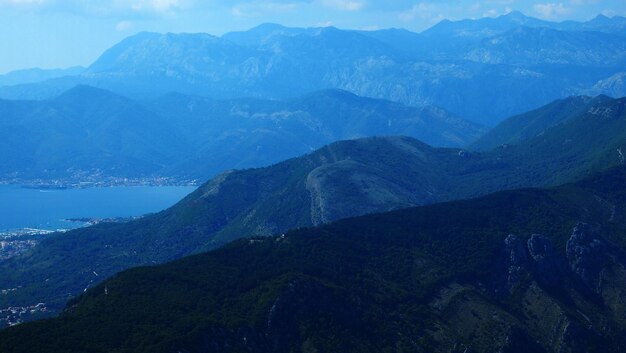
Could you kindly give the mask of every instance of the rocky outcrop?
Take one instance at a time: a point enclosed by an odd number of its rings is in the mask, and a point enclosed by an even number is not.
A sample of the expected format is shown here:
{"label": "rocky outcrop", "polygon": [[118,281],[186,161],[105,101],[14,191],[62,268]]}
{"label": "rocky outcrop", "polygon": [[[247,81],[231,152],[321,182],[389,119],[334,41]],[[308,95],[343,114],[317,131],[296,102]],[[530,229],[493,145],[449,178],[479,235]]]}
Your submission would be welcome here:
{"label": "rocky outcrop", "polygon": [[541,285],[555,286],[562,282],[564,266],[561,257],[557,254],[553,245],[547,237],[537,234],[533,234],[527,242],[528,252],[533,261],[535,277]]}
{"label": "rocky outcrop", "polygon": [[564,265],[563,261],[556,252],[554,247],[548,238],[539,234],[533,234],[525,245],[524,241],[515,235],[512,234],[507,236],[504,242],[504,278],[501,277],[500,284],[496,286],[496,293],[512,293],[524,278],[524,274],[531,276],[542,285],[555,286],[559,284],[563,277]]}
{"label": "rocky outcrop", "polygon": [[521,239],[515,235],[509,234],[505,240],[505,253],[507,257],[506,260],[506,280],[503,288],[504,292],[510,293],[520,283],[523,273],[526,271],[528,263],[528,253]]}
{"label": "rocky outcrop", "polygon": [[566,254],[569,265],[571,269],[586,285],[599,294],[601,291],[601,273],[611,261],[611,252],[605,240],[603,240],[597,229],[586,223],[579,223],[574,230],[566,245]]}

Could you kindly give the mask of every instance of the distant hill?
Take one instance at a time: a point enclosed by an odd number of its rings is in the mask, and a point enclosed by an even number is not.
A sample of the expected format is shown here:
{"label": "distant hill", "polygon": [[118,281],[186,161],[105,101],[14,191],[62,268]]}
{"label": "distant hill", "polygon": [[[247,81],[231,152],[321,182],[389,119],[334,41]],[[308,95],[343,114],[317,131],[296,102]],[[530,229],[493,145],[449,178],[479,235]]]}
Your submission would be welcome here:
{"label": "distant hill", "polygon": [[487,130],[480,126],[457,117],[443,109],[431,106],[415,108],[383,100],[360,97],[345,91],[337,90],[327,90],[284,101],[272,101],[253,99],[244,99],[220,101],[193,96],[172,94],[151,102],[147,107],[180,127],[194,147],[193,155],[183,159],[166,170],[169,176],[185,171],[196,176],[213,176],[225,170],[264,166],[307,153],[334,141],[372,136],[406,135],[438,147],[454,147],[463,146],[478,139]]}
{"label": "distant hill", "polygon": [[120,177],[149,176],[161,169],[163,165],[171,164],[177,161],[182,151],[188,150],[181,135],[164,119],[144,108],[138,103],[106,91],[85,86],[79,86],[50,101],[0,101],[0,175],[5,179],[13,177],[25,179],[46,179],[76,177],[76,174],[101,174]]}
{"label": "distant hill", "polygon": [[296,230],[277,237],[241,240],[216,251],[187,258],[169,264],[128,270],[107,280],[71,301],[59,318],[16,326],[0,332],[0,350],[9,353],[38,351],[55,352],[275,352],[373,352],[390,351],[445,352],[621,352],[626,346],[623,298],[626,294],[625,188],[626,172],[619,168],[575,184],[547,190],[530,189],[503,192],[479,198],[348,219],[317,228]]}
{"label": "distant hill", "polygon": [[591,97],[583,96],[577,96],[555,101],[538,109],[506,119],[488,132],[477,141],[472,144],[470,148],[486,151],[500,146],[514,144],[536,137],[546,132],[546,130],[586,113],[594,106],[611,100],[611,98],[604,96]]}
{"label": "distant hill", "polygon": [[173,92],[223,99],[250,97],[266,99],[288,99],[327,89],[343,89],[362,96],[386,99],[412,106],[434,105],[482,125],[493,126],[508,117],[570,95],[585,94],[612,94],[616,90],[601,83],[623,72],[626,61],[626,20],[622,17],[599,17],[587,22],[550,22],[529,17],[517,12],[494,18],[442,22],[419,34],[400,29],[373,31],[344,30],[331,27],[319,28],[290,28],[274,24],[264,24],[247,31],[228,33],[220,37],[204,34],[141,33],[127,38],[106,51],[80,75],[58,78],[39,83],[0,88],[0,97],[11,99],[36,99],[49,98],[77,84],[92,85],[134,98],[149,99]]}
{"label": "distant hill", "polygon": [[485,39],[478,45],[466,51],[465,58],[472,61],[497,64],[520,65],[542,64],[546,65],[609,66],[624,66],[626,62],[626,42],[623,37],[597,32],[580,32],[576,31],[566,32],[548,28],[517,27],[505,33]]}
{"label": "distant hill", "polygon": [[22,289],[0,296],[0,308],[17,305],[24,306],[44,302],[54,313],[71,297],[105,277],[130,267],[164,262],[217,247],[242,237],[279,234],[290,229],[323,224],[338,219],[445,201],[481,196],[495,191],[525,187],[556,185],[576,180],[625,163],[621,151],[626,150],[626,99],[610,100],[592,107],[587,113],[546,131],[541,135],[507,147],[485,152],[474,152],[458,149],[434,148],[408,137],[368,138],[334,143],[307,155],[264,168],[225,172],[208,182],[170,209],[126,224],[104,224],[53,236],[36,247],[31,253],[0,263],[0,288],[14,288],[21,285]]}
{"label": "distant hill", "polygon": [[196,179],[205,180],[227,169],[263,166],[306,153],[336,140],[381,135],[408,135],[438,146],[462,146],[482,136],[483,128],[463,120],[440,108],[432,107],[413,108],[386,101],[359,97],[344,91],[329,90],[286,101],[243,99],[222,101],[173,93],[147,102],[134,101],[107,91],[86,86],[77,86],[54,99],[43,101],[0,101],[0,178],[12,180],[47,179],[78,179],[88,176],[145,178],[165,176],[183,180]]}
{"label": "distant hill", "polygon": [[65,69],[41,69],[37,68],[20,70],[9,72],[0,76],[0,86],[9,86],[27,84],[36,83],[56,78],[67,76],[74,76],[82,74],[87,69],[83,67],[78,66]]}

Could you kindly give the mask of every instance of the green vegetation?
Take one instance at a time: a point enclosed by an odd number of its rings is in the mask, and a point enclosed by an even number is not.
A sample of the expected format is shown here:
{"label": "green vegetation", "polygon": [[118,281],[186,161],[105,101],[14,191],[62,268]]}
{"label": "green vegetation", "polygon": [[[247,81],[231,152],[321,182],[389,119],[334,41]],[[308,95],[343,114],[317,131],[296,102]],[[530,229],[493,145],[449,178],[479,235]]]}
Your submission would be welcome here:
{"label": "green vegetation", "polygon": [[0,307],[25,306],[45,302],[54,313],[61,309],[68,299],[105,278],[130,267],[161,263],[217,247],[241,237],[279,234],[290,229],[320,224],[343,218],[451,200],[480,196],[494,191],[524,187],[556,185],[575,180],[622,163],[618,151],[626,148],[626,99],[619,99],[596,105],[593,111],[549,129],[542,135],[508,147],[483,153],[434,148],[410,138],[371,138],[339,142],[302,157],[289,160],[269,167],[224,173],[201,187],[169,210],[126,224],[105,224],[57,235],[42,243],[31,252],[0,264],[0,289],[23,287],[0,297]]}
{"label": "green vegetation", "polygon": [[537,137],[544,133],[549,129],[558,125],[587,113],[589,109],[596,105],[608,102],[612,99],[606,96],[590,97],[581,96],[558,100],[535,110],[518,115],[505,120],[492,129],[478,140],[470,145],[473,150],[487,151],[505,145],[517,144],[523,141]]}
{"label": "green vegetation", "polygon": [[[549,190],[530,189],[502,192],[477,199],[451,202],[344,220],[317,228],[290,231],[283,236],[240,240],[214,251],[155,267],[136,268],[119,274],[72,300],[59,318],[20,325],[0,332],[0,350],[7,353],[40,351],[53,352],[301,352],[463,352],[467,347],[476,352],[584,352],[603,352],[624,350],[625,324],[619,298],[626,293],[623,258],[615,257],[605,267],[600,289],[584,285],[573,271],[554,265],[538,270],[521,265],[525,273],[512,290],[503,295],[496,290],[506,282],[510,268],[504,240],[511,232],[524,240],[536,233],[544,234],[557,250],[546,255],[556,263],[566,262],[565,247],[575,225],[581,221],[596,225],[605,241],[614,244],[608,255],[626,250],[626,188],[626,171],[620,168],[585,181]],[[568,280],[549,284],[541,280],[551,270]]]}

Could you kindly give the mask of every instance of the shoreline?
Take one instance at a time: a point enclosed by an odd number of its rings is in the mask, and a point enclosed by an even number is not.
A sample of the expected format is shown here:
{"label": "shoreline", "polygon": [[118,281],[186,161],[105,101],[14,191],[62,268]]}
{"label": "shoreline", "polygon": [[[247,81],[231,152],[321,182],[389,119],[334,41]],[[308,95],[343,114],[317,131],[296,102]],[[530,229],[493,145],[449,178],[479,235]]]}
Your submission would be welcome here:
{"label": "shoreline", "polygon": [[141,178],[121,178],[109,177],[96,180],[91,178],[83,179],[32,179],[10,178],[0,179],[0,185],[16,185],[25,189],[48,190],[85,189],[89,188],[110,187],[137,187],[141,186],[158,187],[196,187],[201,185],[202,181],[195,179],[180,179],[165,177]]}

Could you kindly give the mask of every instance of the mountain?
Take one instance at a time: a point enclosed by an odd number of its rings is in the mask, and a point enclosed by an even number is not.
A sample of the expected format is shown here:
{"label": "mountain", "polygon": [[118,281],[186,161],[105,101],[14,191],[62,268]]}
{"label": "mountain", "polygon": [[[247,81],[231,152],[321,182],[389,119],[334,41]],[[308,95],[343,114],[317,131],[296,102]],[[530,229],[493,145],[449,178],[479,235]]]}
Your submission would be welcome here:
{"label": "mountain", "polygon": [[527,16],[517,10],[497,17],[486,17],[478,19],[468,19],[455,21],[443,20],[434,26],[420,33],[429,38],[445,37],[470,39],[477,42],[490,37],[501,35],[514,29],[523,27],[527,28],[548,29],[563,31],[588,32],[597,32],[611,34],[623,34],[626,27],[626,18],[619,16],[608,17],[603,15],[599,15],[592,19],[584,22],[574,21],[553,22],[539,19]]}
{"label": "mountain", "polygon": [[586,22],[566,21],[562,22],[557,25],[558,29],[568,30],[591,31],[626,35],[626,17],[620,16],[607,17],[607,16],[601,14]]}
{"label": "mountain", "polygon": [[564,122],[577,117],[587,112],[596,105],[610,101],[610,97],[604,96],[591,97],[585,96],[576,96],[556,101],[532,111],[509,118],[499,124],[471,145],[472,149],[487,151],[503,145],[515,144],[543,134],[548,129],[558,125]]}
{"label": "mountain", "polygon": [[624,296],[626,292],[625,192],[626,172],[619,168],[578,183],[547,190],[531,189],[502,192],[477,199],[447,203],[349,219],[316,228],[291,231],[277,237],[244,239],[218,250],[159,266],[132,269],[105,281],[70,302],[59,318],[16,326],[0,332],[0,350],[9,353],[38,351],[55,352],[316,352],[406,352],[622,352],[625,348]]}
{"label": "mountain", "polygon": [[608,78],[598,81],[589,91],[590,94],[597,94],[603,92],[608,95],[614,97],[619,97],[626,96],[626,72],[621,72],[615,74]]}
{"label": "mountain", "polygon": [[427,38],[432,39],[444,37],[476,41],[502,34],[516,28],[523,27],[530,27],[534,28],[549,27],[555,23],[529,17],[518,11],[514,11],[507,14],[499,16],[495,18],[489,17],[478,19],[466,19],[457,21],[443,20],[438,23],[434,26],[420,33]]}
{"label": "mountain", "polygon": [[148,104],[148,108],[181,127],[190,142],[195,147],[193,156],[173,165],[165,173],[174,174],[184,170],[195,176],[212,176],[228,169],[264,166],[307,153],[334,141],[372,136],[407,135],[436,146],[446,147],[463,146],[479,138],[485,131],[482,127],[459,118],[442,109],[430,106],[419,108],[409,107],[387,101],[361,97],[342,90],[326,90],[313,93],[297,99],[278,101],[243,99],[220,101],[193,96],[174,94],[163,97]]}
{"label": "mountain", "polygon": [[9,86],[34,83],[40,82],[56,78],[67,76],[74,76],[79,75],[85,71],[84,67],[77,66],[65,69],[42,69],[36,68],[12,71],[2,75],[0,75],[0,86]]}
{"label": "mountain", "polygon": [[0,288],[19,288],[0,297],[0,308],[18,306],[24,308],[44,302],[49,313],[56,313],[69,298],[98,282],[103,278],[130,267],[159,263],[218,247],[244,236],[268,236],[296,228],[324,224],[338,219],[445,201],[481,196],[495,191],[525,187],[555,185],[576,180],[624,163],[621,153],[626,147],[626,99],[610,100],[593,106],[587,113],[547,130],[544,134],[507,147],[484,152],[473,152],[457,149],[434,148],[409,137],[368,138],[334,143],[307,155],[264,168],[225,172],[203,185],[172,208],[136,221],[122,224],[103,224],[52,236],[42,242],[29,253],[0,263]]}
{"label": "mountain", "polygon": [[282,37],[295,36],[300,35],[306,32],[306,30],[302,28],[293,28],[287,27],[277,24],[269,23],[265,23],[245,31],[234,32],[230,32],[223,35],[222,38],[239,45],[252,47],[263,46],[270,47],[275,39]]}
{"label": "mountain", "polygon": [[482,135],[484,129],[436,107],[413,108],[386,101],[359,97],[344,91],[332,90],[313,93],[300,98],[284,101],[276,101],[253,99],[217,100],[178,94],[171,94],[149,101],[134,101],[103,90],[85,86],[77,86],[54,99],[45,101],[0,101],[0,178],[7,180],[58,179],[78,180],[93,175],[116,178],[143,178],[168,177],[180,180],[199,179],[205,180],[227,169],[259,167],[303,154],[337,140],[380,135],[409,135],[438,146],[459,146],[468,144]]}
{"label": "mountain", "polygon": [[85,86],[79,86],[54,99],[42,102],[32,101],[0,101],[0,149],[1,153],[0,174],[5,179],[15,177],[27,179],[41,178],[46,179],[73,177],[75,173],[100,174],[107,176],[126,177],[149,176],[161,169],[163,164],[170,164],[178,160],[179,152],[187,149],[181,138],[166,120],[147,110],[137,103],[109,92]]}
{"label": "mountain", "polygon": [[623,66],[626,62],[626,41],[621,37],[609,34],[597,32],[576,32],[572,31],[566,32],[548,28],[518,27],[507,32],[483,40],[479,45],[467,50],[465,58],[472,61],[497,64],[522,65],[542,64],[553,65]]}
{"label": "mountain", "polygon": [[538,20],[519,13],[511,13],[500,17],[452,22],[447,20],[419,34],[400,29],[373,31],[342,30],[333,27],[315,28],[289,28],[274,24],[265,24],[243,32],[227,33],[220,37],[199,33],[176,34],[140,33],[124,40],[108,50],[80,75],[55,79],[35,84],[0,88],[0,98],[39,99],[52,96],[77,84],[88,84],[134,98],[151,99],[172,92],[223,99],[250,97],[264,99],[290,99],[325,89],[342,89],[363,96],[385,99],[412,106],[432,105],[441,107],[459,116],[483,125],[494,126],[505,118],[571,95],[590,94],[607,94],[615,92],[598,83],[622,72],[626,59],[626,37],[621,32],[623,17],[601,18],[582,23],[577,22],[559,23]]}

